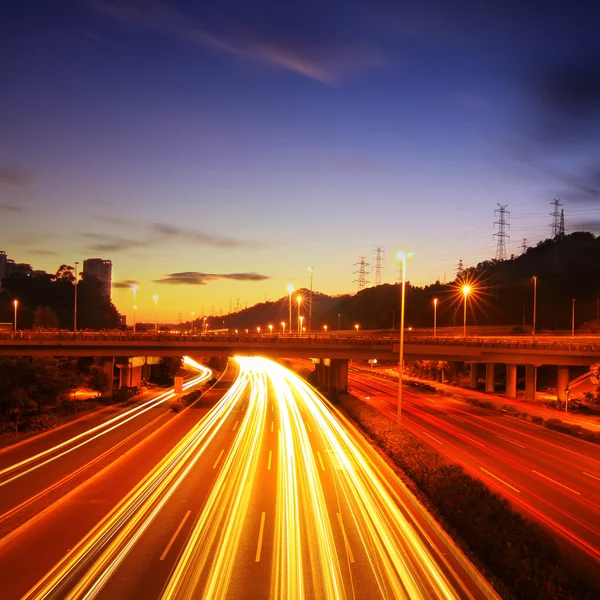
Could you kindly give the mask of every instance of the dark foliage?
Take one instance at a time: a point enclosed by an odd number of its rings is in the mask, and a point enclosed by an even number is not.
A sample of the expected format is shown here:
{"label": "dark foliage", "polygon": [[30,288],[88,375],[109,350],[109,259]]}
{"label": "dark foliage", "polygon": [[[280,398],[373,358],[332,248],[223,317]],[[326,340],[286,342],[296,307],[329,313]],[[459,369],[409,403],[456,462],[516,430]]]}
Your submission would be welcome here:
{"label": "dark foliage", "polygon": [[[73,274],[63,265],[55,277],[49,274],[36,274],[29,276],[17,273],[3,280],[0,295],[0,322],[11,322],[13,318],[13,301],[18,298],[18,325],[20,329],[29,329],[36,325],[42,328],[52,328],[73,329],[74,319],[74,299],[75,289]],[[102,284],[97,278],[86,273],[82,273],[82,277],[78,284],[78,329],[102,329],[117,328],[119,323],[118,312],[112,303],[103,295]]]}

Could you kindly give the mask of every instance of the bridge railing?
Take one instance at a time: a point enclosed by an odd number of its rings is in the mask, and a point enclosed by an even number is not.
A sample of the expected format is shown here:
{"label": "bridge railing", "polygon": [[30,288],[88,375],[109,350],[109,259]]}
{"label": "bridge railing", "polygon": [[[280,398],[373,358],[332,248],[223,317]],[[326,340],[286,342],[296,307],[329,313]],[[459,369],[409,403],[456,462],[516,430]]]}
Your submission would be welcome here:
{"label": "bridge railing", "polygon": [[[43,342],[80,342],[84,343],[103,342],[178,342],[223,343],[297,344],[308,345],[313,344],[339,346],[339,345],[389,347],[398,343],[398,335],[388,334],[353,334],[321,333],[315,334],[247,333],[216,332],[188,333],[152,332],[136,333],[125,331],[88,331],[74,332],[70,331],[25,330],[14,332],[0,331],[0,341]],[[600,336],[589,336],[566,340],[560,338],[537,340],[522,338],[508,337],[414,336],[409,335],[405,336],[405,346],[417,345],[529,350],[545,350],[567,352],[600,352]]]}

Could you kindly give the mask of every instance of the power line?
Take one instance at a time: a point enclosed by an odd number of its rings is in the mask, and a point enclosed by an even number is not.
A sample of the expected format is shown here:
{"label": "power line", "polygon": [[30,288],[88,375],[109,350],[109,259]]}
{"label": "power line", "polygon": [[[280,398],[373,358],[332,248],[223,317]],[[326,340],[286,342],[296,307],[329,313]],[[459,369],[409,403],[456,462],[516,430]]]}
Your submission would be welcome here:
{"label": "power line", "polygon": [[498,226],[498,231],[493,237],[497,238],[496,260],[501,261],[506,260],[506,240],[510,240],[510,238],[506,232],[506,229],[511,227],[506,221],[506,217],[511,215],[506,209],[508,205],[500,205],[498,202],[499,209],[494,210],[494,215],[498,215],[498,220],[493,223]]}
{"label": "power line", "polygon": [[527,238],[523,238],[521,246],[522,252],[523,254],[527,251],[528,247],[528,240]]}

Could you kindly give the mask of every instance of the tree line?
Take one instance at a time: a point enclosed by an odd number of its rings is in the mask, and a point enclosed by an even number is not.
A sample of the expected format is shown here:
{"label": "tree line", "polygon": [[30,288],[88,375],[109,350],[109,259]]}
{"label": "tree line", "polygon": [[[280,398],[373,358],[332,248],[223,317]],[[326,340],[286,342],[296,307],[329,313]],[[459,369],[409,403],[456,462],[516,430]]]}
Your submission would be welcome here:
{"label": "tree line", "polygon": [[[14,300],[17,300],[17,329],[74,329],[75,281],[74,267],[67,265],[61,265],[55,274],[42,273],[29,275],[16,273],[2,280],[2,289],[0,293],[0,322],[12,323],[14,318]],[[83,272],[77,284],[77,326],[79,330],[90,329],[94,330],[118,328],[119,324],[119,313],[113,304],[103,293],[102,282],[94,276]]]}

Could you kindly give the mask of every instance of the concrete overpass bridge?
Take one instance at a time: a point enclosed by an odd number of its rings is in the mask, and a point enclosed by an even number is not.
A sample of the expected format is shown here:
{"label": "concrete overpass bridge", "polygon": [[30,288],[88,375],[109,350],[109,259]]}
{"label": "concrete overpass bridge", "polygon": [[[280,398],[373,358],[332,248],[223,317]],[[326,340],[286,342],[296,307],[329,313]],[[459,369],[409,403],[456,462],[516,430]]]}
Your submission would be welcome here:
{"label": "concrete overpass bridge", "polygon": [[[207,333],[196,334],[168,333],[134,333],[115,331],[89,332],[41,331],[0,332],[0,355],[25,356],[86,356],[103,358],[108,371],[116,363],[121,370],[121,385],[134,385],[139,381],[143,365],[147,362],[138,357],[163,357],[188,355],[226,357],[238,355],[260,355],[273,358],[310,358],[316,362],[319,381],[332,390],[346,389],[348,360],[398,360],[399,347],[398,334],[361,332],[306,335]],[[476,388],[479,364],[486,364],[486,391],[495,392],[495,367],[499,364],[506,364],[506,396],[516,397],[517,365],[526,365],[526,397],[534,398],[537,382],[537,366],[555,364],[558,368],[557,384],[558,396],[563,399],[569,380],[569,366],[587,366],[600,361],[600,336],[545,336],[534,339],[530,336],[439,336],[413,335],[409,332],[405,337],[404,352],[405,360],[439,360],[468,362],[471,366],[471,385]]]}

